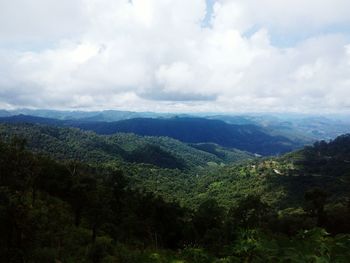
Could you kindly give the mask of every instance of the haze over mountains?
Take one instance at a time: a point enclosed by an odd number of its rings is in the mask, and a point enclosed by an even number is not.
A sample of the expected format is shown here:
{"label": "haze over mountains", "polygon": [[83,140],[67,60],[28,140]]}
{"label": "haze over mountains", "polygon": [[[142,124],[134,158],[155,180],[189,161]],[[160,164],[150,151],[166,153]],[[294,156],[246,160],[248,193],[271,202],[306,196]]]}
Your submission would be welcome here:
{"label": "haze over mountains", "polygon": [[45,125],[35,124],[30,124],[21,123],[13,124],[0,124],[0,138],[10,138],[14,136],[25,139],[30,149],[36,152],[47,154],[61,160],[70,159],[75,159],[83,162],[130,162],[150,164],[164,168],[171,168],[186,169],[191,167],[206,166],[209,162],[217,164],[226,164],[248,159],[254,158],[253,154],[233,149],[224,148],[214,144],[186,144],[168,137],[143,137],[132,134],[120,133],[108,136],[98,135],[94,133],[66,127],[58,127],[49,122]]}
{"label": "haze over mountains", "polygon": [[[162,262],[173,263],[174,259],[187,263],[201,262],[205,263],[224,262],[227,258],[233,262],[246,262],[246,252],[242,253],[240,247],[254,240],[253,257],[259,259],[251,262],[265,262],[266,257],[274,259],[280,258],[294,262],[308,262],[307,258],[331,259],[324,262],[347,262],[350,257],[349,197],[350,185],[350,135],[343,135],[328,143],[323,141],[277,157],[258,157],[250,153],[209,143],[187,143],[167,137],[158,136],[165,133],[185,139],[212,140],[219,137],[224,143],[233,142],[240,147],[255,147],[254,150],[281,149],[287,142],[296,145],[286,137],[269,135],[263,127],[251,124],[229,124],[223,121],[192,117],[144,118],[129,119],[116,122],[101,122],[81,120],[62,120],[22,115],[1,118],[0,131],[0,213],[1,241],[0,259],[5,262],[22,262],[18,259],[19,251],[31,262],[51,262],[54,258],[67,259],[77,263],[81,257],[92,263],[108,260],[135,263],[144,262],[157,263]],[[144,136],[117,132],[122,129],[142,133]],[[325,253],[319,250],[319,244],[327,248]],[[11,233],[21,233],[32,238],[26,238]],[[101,136],[90,130],[107,133]],[[145,136],[149,133],[158,133],[156,136]],[[196,247],[187,247],[190,242]],[[233,137],[224,137],[225,133]],[[10,236],[13,242],[7,242]]]}
{"label": "haze over mountains", "polygon": [[350,0],[60,0],[2,0],[0,4],[0,263],[283,263],[350,263]]}
{"label": "haze over mountains", "polygon": [[350,130],[350,121],[342,116],[332,116],[324,117],[320,116],[277,114],[221,115],[209,114],[167,114],[147,112],[105,111],[88,112],[80,111],[29,110],[28,109],[9,111],[2,110],[0,122],[17,123],[21,122],[74,127],[95,132],[99,134],[113,134],[118,132],[133,133],[144,136],[167,136],[188,143],[214,143],[226,147],[233,148],[261,155],[272,155],[281,154],[318,140],[329,140]]}
{"label": "haze over mountains", "polygon": [[211,120],[203,118],[185,117],[161,118],[139,118],[123,120],[116,122],[89,121],[85,118],[72,120],[61,120],[31,116],[23,115],[18,115],[14,116],[1,118],[0,122],[15,123],[35,123],[60,126],[68,126],[93,131],[99,134],[103,134],[108,135],[122,132],[125,133],[132,133],[144,136],[164,136],[176,139],[186,143],[214,143],[225,147],[234,148],[245,151],[262,155],[274,155],[284,153],[292,150],[302,145],[297,142],[281,136],[273,136],[264,131],[261,127],[252,124],[244,125],[229,124],[223,121],[217,120]]}

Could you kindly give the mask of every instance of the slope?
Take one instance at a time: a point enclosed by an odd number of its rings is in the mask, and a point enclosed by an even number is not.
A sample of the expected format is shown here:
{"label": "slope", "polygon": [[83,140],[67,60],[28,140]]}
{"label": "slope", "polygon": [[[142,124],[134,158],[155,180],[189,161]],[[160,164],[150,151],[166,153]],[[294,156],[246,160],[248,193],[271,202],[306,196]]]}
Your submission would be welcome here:
{"label": "slope", "polygon": [[299,146],[295,144],[290,140],[281,136],[272,136],[266,133],[258,126],[250,125],[231,125],[222,121],[214,120],[209,120],[201,118],[180,118],[160,119],[138,118],[136,119],[124,120],[117,122],[97,122],[93,123],[89,122],[76,123],[70,124],[85,130],[92,130],[100,134],[112,134],[116,132],[129,132],[145,136],[165,136],[189,143],[214,143],[225,147],[234,148],[262,155],[274,155],[284,153],[294,149]]}
{"label": "slope", "polygon": [[[8,139],[14,136],[18,136],[27,140],[29,148],[34,151],[49,154],[58,159],[75,159],[90,163],[120,163],[124,161],[130,162],[151,164],[163,168],[170,168],[189,169],[201,166],[206,166],[211,162],[219,164],[230,162],[226,159],[220,158],[215,155],[205,151],[199,150],[181,142],[170,138],[160,137],[143,137],[132,134],[118,133],[110,136],[98,135],[93,132],[79,130],[75,128],[59,127],[36,124],[0,124],[0,137]],[[252,158],[252,155],[237,150],[227,151],[231,156],[231,161],[237,161]]]}

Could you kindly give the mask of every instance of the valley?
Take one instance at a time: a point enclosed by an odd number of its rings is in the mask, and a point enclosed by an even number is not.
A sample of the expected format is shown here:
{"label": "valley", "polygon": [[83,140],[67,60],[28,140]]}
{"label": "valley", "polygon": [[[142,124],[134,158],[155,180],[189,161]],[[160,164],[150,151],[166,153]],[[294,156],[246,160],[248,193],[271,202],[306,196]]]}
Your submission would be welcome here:
{"label": "valley", "polygon": [[[307,260],[308,256],[340,261],[349,257],[344,250],[339,254],[340,246],[346,246],[350,240],[346,234],[350,232],[347,221],[350,217],[350,211],[348,207],[350,187],[350,135],[340,136],[329,142],[321,141],[312,145],[302,146],[285,137],[270,135],[257,126],[236,125],[232,140],[242,143],[237,145],[245,151],[220,145],[220,141],[210,141],[217,135],[221,140],[219,131],[228,133],[223,122],[210,121],[211,127],[204,118],[136,119],[119,122],[95,122],[49,119],[40,117],[19,115],[12,117],[5,117],[0,120],[0,156],[2,209],[17,208],[11,212],[4,212],[1,221],[6,228],[14,229],[7,217],[14,217],[24,225],[37,225],[41,230],[18,228],[12,230],[25,236],[26,231],[34,231],[36,241],[22,240],[27,247],[14,247],[15,251],[23,251],[25,257],[34,262],[42,261],[44,251],[50,257],[72,260],[83,257],[94,262],[105,262],[107,256],[114,260],[125,262],[241,262],[251,257],[254,262],[270,257],[281,257],[295,262]],[[302,253],[297,252],[297,243],[324,242],[327,240],[327,254],[317,250],[317,246],[305,247]],[[56,227],[60,226],[62,230],[42,250],[37,247]],[[66,243],[62,252],[57,252],[58,236]],[[2,254],[15,260],[15,255],[6,249]],[[249,248],[241,249],[253,237],[254,243]],[[271,145],[285,150],[285,154],[274,151]],[[282,248],[294,253],[278,254]],[[288,151],[282,146],[287,143],[293,146]],[[50,222],[41,221],[43,216],[52,218]],[[60,211],[60,217],[53,219],[55,211]],[[85,254],[81,249],[87,246],[90,254]],[[201,133],[202,125],[206,127],[208,133]],[[81,240],[77,243],[75,235],[79,235]],[[249,151],[254,144],[253,153]],[[266,154],[273,152],[275,156]]]}

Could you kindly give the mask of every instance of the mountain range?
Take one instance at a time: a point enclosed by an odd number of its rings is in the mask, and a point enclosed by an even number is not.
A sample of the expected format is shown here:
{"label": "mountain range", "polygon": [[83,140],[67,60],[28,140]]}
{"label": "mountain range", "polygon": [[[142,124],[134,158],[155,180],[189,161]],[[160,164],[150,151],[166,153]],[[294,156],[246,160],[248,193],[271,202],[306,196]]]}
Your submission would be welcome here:
{"label": "mountain range", "polygon": [[232,148],[260,155],[276,155],[285,153],[293,150],[303,145],[302,144],[280,135],[273,135],[257,125],[251,124],[238,125],[234,124],[230,124],[220,120],[213,120],[204,118],[190,117],[154,118],[134,118],[115,122],[93,121],[86,121],[85,119],[71,120],[63,120],[24,115],[15,115],[17,116],[4,117],[0,118],[0,122],[7,123],[27,123],[53,125],[64,127],[73,127],[95,132],[102,135],[109,135],[117,133],[132,133],[143,136],[158,136],[169,137],[187,143],[213,143],[228,148]]}
{"label": "mountain range", "polygon": [[[26,255],[30,262],[54,262],[58,257],[60,261],[78,262],[83,258],[88,258],[87,262],[227,262],[242,262],[246,260],[247,243],[253,246],[247,250],[255,255],[259,251],[259,262],[264,262],[267,254],[271,260],[283,256],[284,261],[299,262],[308,262],[310,258],[320,258],[325,262],[348,262],[350,242],[349,176],[350,162],[350,135],[343,135],[329,142],[321,141],[277,157],[258,157],[254,154],[217,144],[233,143],[238,147],[256,147],[259,151],[285,142],[297,144],[284,136],[270,134],[268,129],[250,123],[230,124],[226,121],[189,117],[151,118],[140,118],[111,122],[99,122],[83,120],[62,120],[32,116],[18,115],[2,118],[0,126],[0,223],[1,262],[24,262],[17,255]],[[194,244],[195,248],[188,248],[188,244]],[[182,141],[170,137],[179,137]]]}

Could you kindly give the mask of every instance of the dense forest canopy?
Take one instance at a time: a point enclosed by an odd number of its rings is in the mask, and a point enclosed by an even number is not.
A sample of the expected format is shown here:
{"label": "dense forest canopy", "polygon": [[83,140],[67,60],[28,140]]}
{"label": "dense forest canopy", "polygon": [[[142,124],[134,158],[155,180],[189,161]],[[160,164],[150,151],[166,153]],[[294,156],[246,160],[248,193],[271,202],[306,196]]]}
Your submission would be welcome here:
{"label": "dense forest canopy", "polygon": [[33,0],[0,0],[0,263],[350,263],[350,0]]}
{"label": "dense forest canopy", "polygon": [[207,143],[187,144],[165,137],[147,137],[124,133],[105,136],[76,129],[33,124],[1,124],[0,129],[0,262],[215,262],[347,262],[350,258],[350,204],[349,200],[350,184],[349,163],[350,135],[344,135],[330,142],[318,142],[301,150],[278,157],[258,158],[248,153]]}
{"label": "dense forest canopy", "polygon": [[220,120],[213,120],[204,118],[184,117],[162,118],[138,118],[116,121],[118,122],[88,121],[84,119],[63,120],[23,115],[15,115],[17,116],[4,117],[0,118],[0,122],[5,123],[27,123],[74,127],[89,131],[93,131],[98,134],[107,135],[124,132],[137,134],[143,136],[158,136],[169,137],[187,143],[213,143],[228,148],[233,148],[261,155],[276,155],[285,153],[302,146],[304,144],[298,139],[290,139],[284,136],[277,134],[273,134],[260,126],[252,124],[230,124]]}

